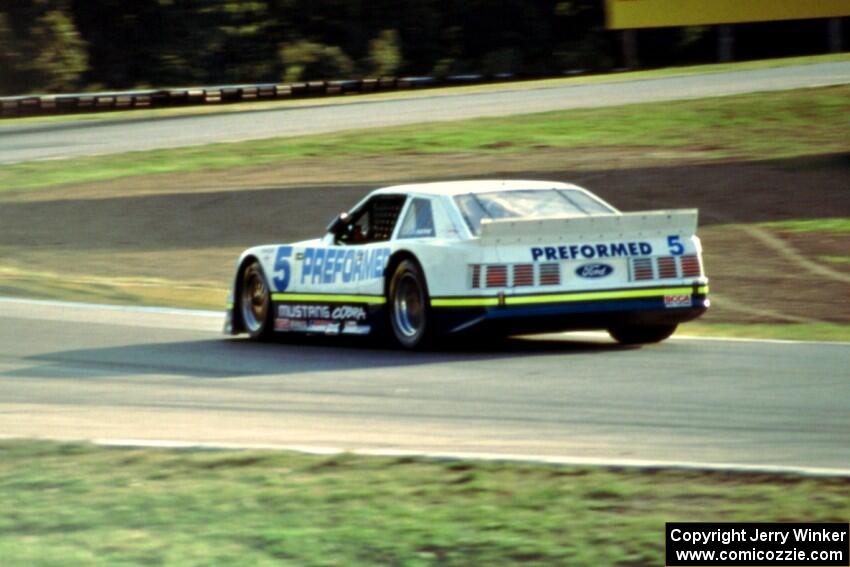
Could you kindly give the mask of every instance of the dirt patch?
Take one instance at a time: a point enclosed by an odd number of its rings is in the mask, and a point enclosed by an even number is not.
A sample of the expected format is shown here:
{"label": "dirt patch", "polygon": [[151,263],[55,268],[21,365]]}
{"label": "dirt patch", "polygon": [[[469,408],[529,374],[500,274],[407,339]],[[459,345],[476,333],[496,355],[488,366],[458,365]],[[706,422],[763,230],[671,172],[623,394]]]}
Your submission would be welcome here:
{"label": "dirt patch", "polygon": [[[850,323],[850,307],[843,299],[850,295],[850,284],[824,276],[779,254],[759,240],[751,237],[746,227],[731,225],[704,228],[700,233],[705,249],[704,258],[707,272],[711,280],[712,308],[705,321],[749,323],[780,322],[824,322]],[[793,251],[809,259],[817,258],[826,249],[819,239],[813,238],[793,244]]]}
{"label": "dirt patch", "polygon": [[850,233],[829,232],[797,233],[782,231],[773,231],[775,235],[793,249],[809,251],[811,258],[831,270],[850,277]]}
{"label": "dirt patch", "polygon": [[[0,266],[59,274],[84,274],[107,277],[149,277],[226,289],[238,251],[263,242],[287,242],[319,236],[330,218],[349,207],[372,188],[394,182],[471,177],[539,178],[572,181],[590,188],[625,211],[662,208],[699,207],[708,273],[714,294],[714,307],[705,320],[731,322],[850,322],[850,286],[840,279],[828,279],[782,254],[732,224],[806,218],[850,217],[850,159],[846,154],[764,162],[723,162],[697,163],[689,159],[630,155],[616,157],[598,152],[542,152],[529,156],[407,156],[347,162],[347,170],[325,159],[323,167],[305,162],[282,169],[240,170],[232,173],[155,176],[0,197]],[[843,274],[850,273],[850,265],[828,264],[818,258],[848,255],[847,234],[792,234],[770,231],[795,253]]]}

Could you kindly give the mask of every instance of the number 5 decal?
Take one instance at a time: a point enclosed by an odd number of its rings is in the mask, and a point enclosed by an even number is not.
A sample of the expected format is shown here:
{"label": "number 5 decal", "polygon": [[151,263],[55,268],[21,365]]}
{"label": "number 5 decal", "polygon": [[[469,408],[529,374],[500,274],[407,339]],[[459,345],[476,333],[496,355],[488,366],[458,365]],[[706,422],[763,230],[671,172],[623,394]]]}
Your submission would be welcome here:
{"label": "number 5 decal", "polygon": [[678,235],[672,235],[667,237],[668,246],[670,253],[675,256],[682,255],[685,250],[684,245],[682,244]]}
{"label": "number 5 decal", "polygon": [[278,248],[274,266],[274,274],[273,283],[277,291],[285,291],[289,284],[291,273],[291,267],[288,259],[292,254],[292,246],[282,246]]}

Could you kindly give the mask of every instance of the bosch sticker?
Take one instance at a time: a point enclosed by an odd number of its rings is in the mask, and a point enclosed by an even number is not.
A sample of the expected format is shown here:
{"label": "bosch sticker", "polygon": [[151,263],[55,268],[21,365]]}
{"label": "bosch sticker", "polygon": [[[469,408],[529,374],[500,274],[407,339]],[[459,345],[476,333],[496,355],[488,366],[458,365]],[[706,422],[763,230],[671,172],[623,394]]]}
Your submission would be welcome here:
{"label": "bosch sticker", "polygon": [[665,308],[675,308],[692,307],[692,296],[689,294],[681,294],[677,295],[664,295],[664,302]]}

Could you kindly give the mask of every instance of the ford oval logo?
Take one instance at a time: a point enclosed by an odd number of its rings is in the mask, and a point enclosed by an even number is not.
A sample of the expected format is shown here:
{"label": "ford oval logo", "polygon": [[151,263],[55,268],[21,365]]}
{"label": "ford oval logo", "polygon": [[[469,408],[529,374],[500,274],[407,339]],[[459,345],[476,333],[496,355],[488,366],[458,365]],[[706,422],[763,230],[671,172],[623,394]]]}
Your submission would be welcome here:
{"label": "ford oval logo", "polygon": [[592,263],[580,266],[575,272],[577,276],[584,278],[601,278],[610,275],[614,270],[613,266],[601,263]]}

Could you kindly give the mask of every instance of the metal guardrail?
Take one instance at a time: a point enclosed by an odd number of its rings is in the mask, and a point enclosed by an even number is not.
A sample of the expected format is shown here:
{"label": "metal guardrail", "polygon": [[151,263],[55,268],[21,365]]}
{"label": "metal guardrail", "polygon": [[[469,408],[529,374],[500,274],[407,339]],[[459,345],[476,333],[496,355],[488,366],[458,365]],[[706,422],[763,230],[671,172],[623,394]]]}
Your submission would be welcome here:
{"label": "metal guardrail", "polygon": [[28,95],[22,96],[0,97],[0,117],[13,117],[67,114],[121,110],[160,108],[266,100],[349,95],[433,87],[502,82],[518,79],[516,75],[506,73],[494,75],[469,74],[440,77],[423,76],[419,77],[386,77],[349,80],[313,81],[276,84],[276,83],[216,86],[68,94]]}

